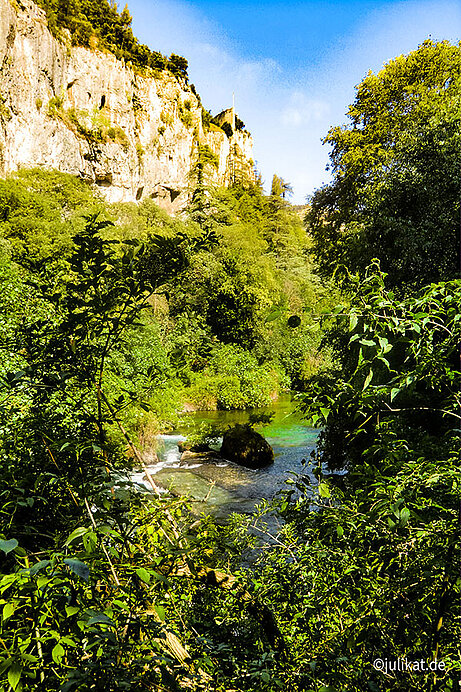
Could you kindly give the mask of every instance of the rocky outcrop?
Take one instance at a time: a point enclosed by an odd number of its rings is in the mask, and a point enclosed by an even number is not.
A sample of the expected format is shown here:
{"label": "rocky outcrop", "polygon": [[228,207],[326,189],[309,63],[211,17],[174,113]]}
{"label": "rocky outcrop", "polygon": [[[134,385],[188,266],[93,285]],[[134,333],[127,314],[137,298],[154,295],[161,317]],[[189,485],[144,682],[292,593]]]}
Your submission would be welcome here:
{"label": "rocky outcrop", "polygon": [[62,42],[55,39],[48,30],[45,13],[31,0],[0,0],[0,177],[23,167],[38,166],[75,174],[96,184],[108,201],[139,201],[151,196],[162,208],[174,213],[185,206],[190,185],[189,173],[198,151],[198,144],[207,145],[217,157],[217,166],[211,176],[215,183],[227,185],[235,173],[252,176],[252,138],[245,130],[235,132],[231,138],[213,124],[205,131],[202,124],[202,108],[198,98],[187,85],[166,71],[141,75],[106,51],[72,46],[69,39]]}
{"label": "rocky outcrop", "polygon": [[223,441],[220,453],[224,458],[248,468],[256,469],[265,467],[273,463],[274,459],[274,454],[272,448],[262,435],[255,431],[251,426],[238,424],[224,432]]}

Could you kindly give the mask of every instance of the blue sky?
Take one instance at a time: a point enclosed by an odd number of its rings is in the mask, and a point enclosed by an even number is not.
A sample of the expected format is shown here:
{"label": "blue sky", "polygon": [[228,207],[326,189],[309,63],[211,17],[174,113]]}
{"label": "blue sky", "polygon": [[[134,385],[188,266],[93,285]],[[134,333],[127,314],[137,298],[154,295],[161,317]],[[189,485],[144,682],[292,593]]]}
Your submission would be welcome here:
{"label": "blue sky", "polygon": [[303,203],[307,196],[328,179],[328,150],[320,141],[330,126],[346,122],[345,112],[354,98],[354,88],[370,69],[375,72],[393,57],[413,50],[425,39],[458,41],[461,37],[461,2],[454,0],[427,1],[423,0],[345,0],[298,2],[241,2],[201,0],[128,0],[135,34],[152,48],[167,54],[176,53],[188,58],[190,80],[201,94],[204,105],[214,113],[230,106],[235,91],[236,110],[254,137],[254,157],[268,189],[274,172],[291,183],[294,189],[293,202]]}

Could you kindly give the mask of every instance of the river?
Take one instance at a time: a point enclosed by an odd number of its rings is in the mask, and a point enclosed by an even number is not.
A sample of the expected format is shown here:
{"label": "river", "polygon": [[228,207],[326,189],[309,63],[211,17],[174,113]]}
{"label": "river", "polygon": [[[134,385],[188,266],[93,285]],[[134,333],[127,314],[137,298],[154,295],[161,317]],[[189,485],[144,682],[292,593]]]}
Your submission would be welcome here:
{"label": "river", "polygon": [[[270,500],[277,492],[285,487],[287,479],[300,473],[309,474],[312,478],[310,456],[316,444],[318,431],[307,426],[296,409],[296,401],[289,395],[283,395],[271,407],[241,411],[219,411],[190,413],[186,416],[192,416],[197,424],[204,422],[217,424],[221,427],[248,422],[251,413],[273,414],[273,420],[260,431],[274,449],[275,461],[271,466],[257,470],[252,470],[229,463],[195,463],[181,464],[178,443],[184,440],[185,426],[172,434],[160,435],[158,452],[159,462],[149,468],[157,483],[177,494],[187,496],[192,500],[192,510],[197,513],[205,512],[224,519],[230,512],[252,513],[257,503],[264,499]],[[135,474],[135,480],[143,483],[143,473]]]}

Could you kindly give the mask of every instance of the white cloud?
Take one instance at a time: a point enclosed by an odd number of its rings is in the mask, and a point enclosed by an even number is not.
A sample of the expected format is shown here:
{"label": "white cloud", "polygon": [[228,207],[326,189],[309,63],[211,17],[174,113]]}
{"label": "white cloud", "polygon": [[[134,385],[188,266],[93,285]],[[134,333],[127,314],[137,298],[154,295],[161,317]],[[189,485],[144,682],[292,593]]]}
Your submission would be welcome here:
{"label": "white cloud", "polygon": [[221,27],[194,7],[193,1],[181,0],[130,0],[130,9],[134,19],[134,31],[142,41],[167,54],[175,52],[188,58],[190,78],[201,95],[204,105],[214,113],[230,106],[235,91],[236,109],[254,138],[254,156],[268,187],[274,172],[292,183],[295,193],[293,200],[298,203],[330,177],[325,171],[329,151],[320,142],[332,125],[344,123],[348,104],[354,100],[354,85],[359,83],[369,69],[376,71],[391,57],[414,50],[431,32],[433,39],[447,38],[454,40],[453,34],[461,24],[461,9],[455,0],[405,0],[382,4],[379,10],[373,2],[369,11],[365,9],[353,32],[346,36],[339,36],[334,47],[315,57],[303,70],[284,70],[277,61],[277,46],[274,44],[272,58],[260,59],[251,56],[251,46],[232,42]]}
{"label": "white cloud", "polygon": [[296,90],[290,94],[289,101],[281,113],[281,121],[284,126],[290,127],[296,127],[307,126],[313,121],[321,121],[325,119],[330,112],[330,105],[325,100],[313,99],[301,91]]}

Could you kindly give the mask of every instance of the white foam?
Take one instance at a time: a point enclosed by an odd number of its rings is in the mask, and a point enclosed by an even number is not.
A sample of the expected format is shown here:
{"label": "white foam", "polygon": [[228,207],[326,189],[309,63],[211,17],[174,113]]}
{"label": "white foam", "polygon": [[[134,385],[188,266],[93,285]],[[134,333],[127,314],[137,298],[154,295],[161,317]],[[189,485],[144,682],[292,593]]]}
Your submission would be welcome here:
{"label": "white foam", "polygon": [[186,437],[182,435],[178,434],[159,434],[156,439],[162,440],[166,440],[170,441],[183,442],[186,440]]}

